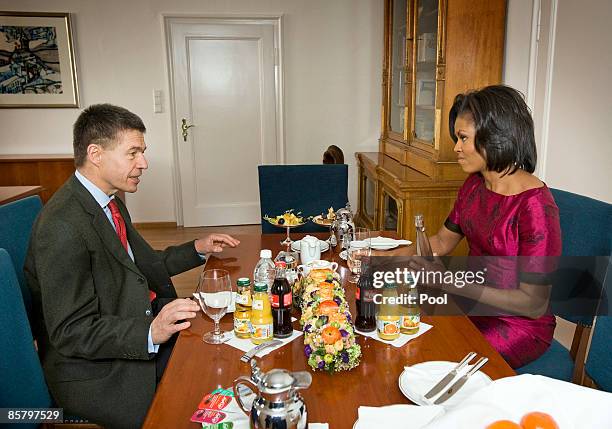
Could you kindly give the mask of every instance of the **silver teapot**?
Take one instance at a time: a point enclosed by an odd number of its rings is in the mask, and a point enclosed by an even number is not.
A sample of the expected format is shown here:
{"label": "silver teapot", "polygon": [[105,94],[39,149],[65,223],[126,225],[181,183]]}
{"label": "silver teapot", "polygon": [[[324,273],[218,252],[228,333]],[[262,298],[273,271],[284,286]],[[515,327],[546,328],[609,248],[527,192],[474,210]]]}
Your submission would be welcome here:
{"label": "silver teapot", "polygon": [[353,217],[349,203],[347,203],[346,207],[338,210],[336,213],[336,217],[332,225],[332,231],[334,236],[337,236],[337,241],[341,246],[342,250],[348,248],[355,228]]}
{"label": "silver teapot", "polygon": [[[239,406],[249,417],[251,429],[307,429],[307,417],[306,404],[296,391],[308,388],[313,380],[310,373],[305,371],[293,372],[281,369],[274,369],[266,373],[261,372],[254,358],[251,362],[251,377],[241,376],[234,381],[233,390]],[[254,392],[256,395],[248,411],[243,400],[243,396],[247,396],[245,391]]]}

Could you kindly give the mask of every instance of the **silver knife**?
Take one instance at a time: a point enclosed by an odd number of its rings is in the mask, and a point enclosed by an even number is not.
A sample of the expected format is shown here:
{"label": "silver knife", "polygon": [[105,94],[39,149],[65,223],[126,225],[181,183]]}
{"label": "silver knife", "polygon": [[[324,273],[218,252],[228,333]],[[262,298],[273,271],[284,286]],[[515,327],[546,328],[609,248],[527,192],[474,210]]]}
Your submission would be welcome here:
{"label": "silver knife", "polygon": [[434,403],[434,404],[438,405],[444,402],[454,395],[465,383],[468,379],[488,362],[488,358],[482,356],[476,363],[466,374],[461,377],[446,390]]}
{"label": "silver knife", "polygon": [[440,392],[440,391],[450,383],[458,373],[464,367],[476,356],[476,352],[471,352],[465,356],[463,360],[461,361],[447,374],[432,388],[424,395],[425,398],[430,399]]}

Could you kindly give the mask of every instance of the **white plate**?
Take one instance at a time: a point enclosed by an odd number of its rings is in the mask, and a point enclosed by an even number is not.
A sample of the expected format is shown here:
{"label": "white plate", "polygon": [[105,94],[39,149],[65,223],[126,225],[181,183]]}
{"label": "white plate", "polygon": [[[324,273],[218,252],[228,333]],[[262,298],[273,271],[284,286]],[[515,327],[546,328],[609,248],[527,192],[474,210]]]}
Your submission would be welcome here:
{"label": "white plate", "polygon": [[[301,240],[298,240],[291,243],[291,248],[293,251],[300,252]],[[329,248],[329,244],[327,241],[319,240],[319,241],[321,248],[321,252],[326,252]]]}
{"label": "white plate", "polygon": [[[430,405],[424,401],[423,395],[429,391],[432,387],[457,365],[457,362],[439,361],[429,361],[416,364],[410,367],[418,371],[410,371],[411,376],[405,369],[400,376],[398,381],[400,390],[409,400],[418,405]],[[479,371],[470,377],[464,385],[451,397],[441,404],[445,408],[451,408],[459,404],[474,392],[488,385],[492,382],[491,378],[483,372]],[[459,375],[463,375],[471,366],[469,364]]]}

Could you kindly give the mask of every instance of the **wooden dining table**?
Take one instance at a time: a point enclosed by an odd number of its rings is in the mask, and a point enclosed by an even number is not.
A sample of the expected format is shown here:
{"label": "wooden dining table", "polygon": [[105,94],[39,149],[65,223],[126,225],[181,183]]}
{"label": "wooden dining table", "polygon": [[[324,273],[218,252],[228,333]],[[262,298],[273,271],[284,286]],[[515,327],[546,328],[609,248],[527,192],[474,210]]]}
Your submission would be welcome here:
{"label": "wooden dining table", "polygon": [[[490,359],[482,371],[494,379],[515,375],[513,370],[466,316],[423,316],[422,320],[433,328],[399,348],[365,336],[357,336],[357,342],[362,348],[361,364],[350,371],[331,373],[310,370],[304,352],[303,336],[261,358],[257,358],[259,366],[265,371],[276,367],[293,371],[310,371],[313,377],[311,387],[300,392],[307,405],[309,422],[328,423],[331,429],[351,429],[358,416],[358,406],[380,406],[412,403],[399,391],[398,378],[406,366],[428,361],[459,361],[471,350]],[[202,335],[213,329],[213,323],[205,314],[199,314],[192,322],[191,328],[181,332],[147,415],[143,427],[148,429],[171,428],[177,429],[202,427],[189,421],[204,396],[219,387],[230,387],[237,377],[250,374],[250,365],[239,360],[244,352],[225,344],[211,345],[203,342]],[[254,268],[259,258],[260,249],[271,249],[274,256],[280,251],[283,234],[245,234],[234,236],[242,242],[235,248],[226,248],[222,253],[209,258],[204,269],[220,268],[229,271],[233,283],[240,277],[252,277]],[[338,262],[351,312],[355,316],[355,286],[346,280],[350,274],[345,262],[339,257],[338,248],[322,253],[322,259]],[[232,314],[228,314],[221,321],[222,330],[231,330],[233,326]],[[391,252],[397,254],[414,254],[414,244]],[[292,233],[292,239],[298,240],[303,234]],[[300,329],[299,322],[295,321],[294,329]],[[325,239],[327,234],[319,234],[320,238]],[[378,235],[394,236],[384,232]]]}

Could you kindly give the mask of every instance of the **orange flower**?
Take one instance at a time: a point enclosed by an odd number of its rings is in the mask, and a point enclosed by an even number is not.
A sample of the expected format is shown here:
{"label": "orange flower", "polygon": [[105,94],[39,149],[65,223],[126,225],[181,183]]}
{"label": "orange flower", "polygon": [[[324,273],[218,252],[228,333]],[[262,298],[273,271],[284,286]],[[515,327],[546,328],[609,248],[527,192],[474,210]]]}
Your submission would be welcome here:
{"label": "orange flower", "polygon": [[321,334],[322,338],[325,343],[330,345],[335,343],[342,338],[339,329],[335,327],[331,326],[328,326],[322,330]]}

